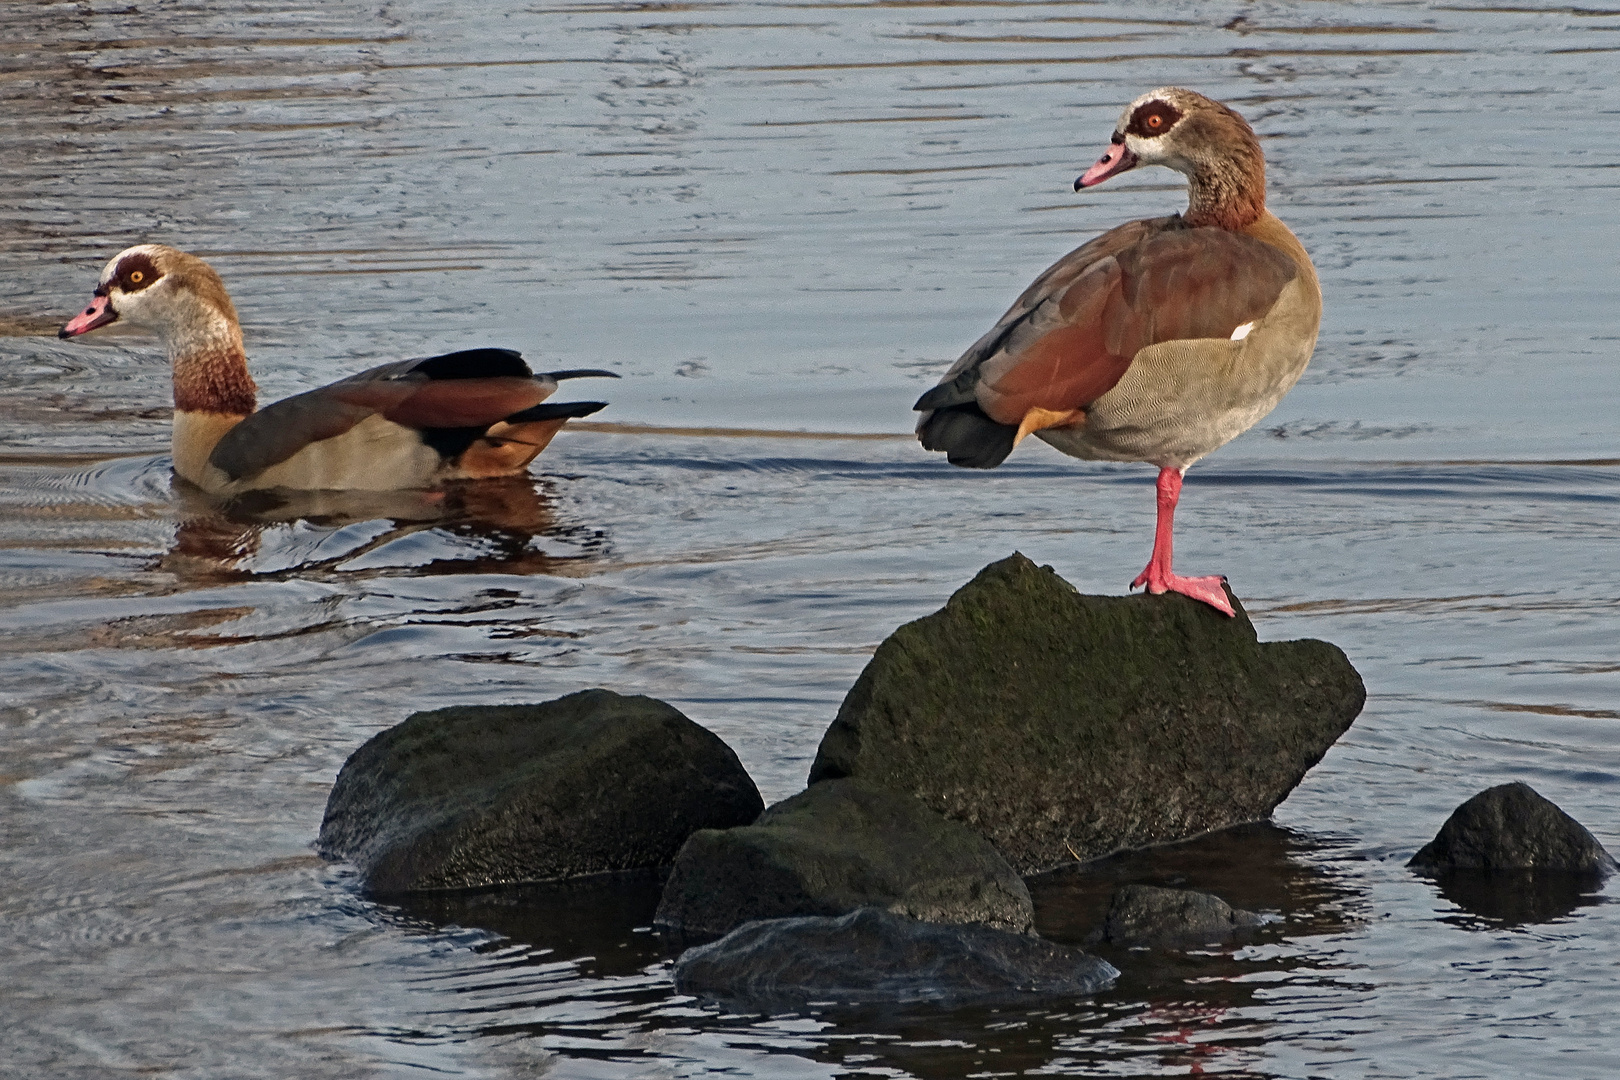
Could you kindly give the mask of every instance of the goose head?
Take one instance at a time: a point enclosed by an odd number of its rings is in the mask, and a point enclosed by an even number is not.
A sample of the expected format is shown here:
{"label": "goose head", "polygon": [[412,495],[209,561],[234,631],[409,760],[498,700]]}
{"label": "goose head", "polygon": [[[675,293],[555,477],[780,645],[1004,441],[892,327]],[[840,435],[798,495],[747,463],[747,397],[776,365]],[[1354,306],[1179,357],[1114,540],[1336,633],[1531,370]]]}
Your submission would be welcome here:
{"label": "goose head", "polygon": [[103,269],[89,305],[59,330],[62,338],[74,337],[117,321],[150,330],[162,338],[173,353],[195,346],[237,336],[237,316],[226,289],[215,271],[199,258],[165,245],[146,244],[129,247],[112,258]]}
{"label": "goose head", "polygon": [[1263,153],[1251,126],[1233,109],[1191,90],[1163,86],[1138,97],[1124,108],[1106,153],[1074,182],[1076,191],[1093,186],[1140,165],[1163,165],[1187,176],[1189,184],[1189,208],[1184,217],[1191,225],[1210,225],[1239,230],[1257,219],[1265,210],[1265,169]]}

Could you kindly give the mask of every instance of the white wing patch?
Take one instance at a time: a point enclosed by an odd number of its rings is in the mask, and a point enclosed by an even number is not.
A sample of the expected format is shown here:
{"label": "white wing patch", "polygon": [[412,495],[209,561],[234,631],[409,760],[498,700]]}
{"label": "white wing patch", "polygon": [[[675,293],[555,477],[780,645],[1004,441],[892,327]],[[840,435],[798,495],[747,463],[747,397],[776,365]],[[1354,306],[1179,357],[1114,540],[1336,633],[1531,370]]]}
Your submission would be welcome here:
{"label": "white wing patch", "polygon": [[1250,321],[1235,328],[1230,337],[1232,341],[1240,341],[1245,339],[1253,329],[1255,325],[1255,321]]}

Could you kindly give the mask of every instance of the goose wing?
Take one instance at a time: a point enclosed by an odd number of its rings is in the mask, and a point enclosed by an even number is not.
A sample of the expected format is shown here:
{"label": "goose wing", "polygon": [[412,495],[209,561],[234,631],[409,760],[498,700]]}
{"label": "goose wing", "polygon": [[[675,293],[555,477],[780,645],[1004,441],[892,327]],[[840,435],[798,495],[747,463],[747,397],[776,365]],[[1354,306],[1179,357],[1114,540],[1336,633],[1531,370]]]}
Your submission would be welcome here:
{"label": "goose wing", "polygon": [[1286,253],[1252,237],[1216,228],[1189,228],[1173,217],[1128,223],[1089,242],[1045,271],[991,330],[962,356],[940,384],[921,397],[914,407],[925,412],[917,428],[925,448],[947,451],[953,463],[985,468],[1001,462],[1023,432],[1057,424],[1083,422],[1085,409],[1119,382],[1139,350],[1164,341],[1197,338],[1228,338],[1237,327],[1263,317],[1299,270]]}
{"label": "goose wing", "polygon": [[425,429],[485,427],[537,405],[557,389],[554,377],[535,377],[518,352],[504,349],[477,349],[377,366],[328,385],[278,401],[248,416],[220,439],[207,460],[233,481],[259,473],[289,459],[310,444],[342,435],[374,413],[407,428]]}

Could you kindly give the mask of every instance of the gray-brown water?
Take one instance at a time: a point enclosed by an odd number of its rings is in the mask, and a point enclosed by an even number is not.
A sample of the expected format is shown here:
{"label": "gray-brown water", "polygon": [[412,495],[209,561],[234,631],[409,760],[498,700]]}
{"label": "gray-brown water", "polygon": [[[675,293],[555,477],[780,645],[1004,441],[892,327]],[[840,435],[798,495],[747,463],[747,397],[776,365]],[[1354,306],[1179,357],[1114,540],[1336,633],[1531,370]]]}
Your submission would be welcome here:
{"label": "gray-brown water", "polygon": [[[1525,913],[1446,893],[1401,868],[1456,803],[1486,785],[1523,778],[1620,851],[1620,456],[1616,402],[1620,7],[1401,3],[539,3],[10,3],[0,5],[0,249],[0,581],[0,1073],[15,1077],[688,1076],[1237,1075],[1275,1077],[1609,1077],[1620,1073],[1620,918],[1610,889]],[[1119,592],[1146,560],[1152,527],[1151,470],[1079,464],[1032,444],[991,475],[955,471],[905,438],[910,402],[1041,268],[1097,230],[1183,205],[1173,174],[1144,170],[1077,197],[1068,185],[1103,148],[1122,102],[1165,82],[1195,87],[1240,107],[1266,139],[1273,207],[1301,236],[1321,270],[1328,311],[1313,367],[1272,418],[1188,474],[1177,565],[1228,574],[1266,637],[1321,636],[1345,647],[1370,686],[1367,712],[1262,830],[1192,846],[1154,872],[1282,917],[1259,943],[1173,962],[1142,959],[1100,998],[1007,1010],[824,1010],[775,1018],[733,1013],[674,994],[646,895],[575,889],[377,906],[311,850],[329,784],[348,752],[413,710],[463,701],[536,701],[595,684],[664,697],[729,741],[771,802],[799,790],[822,731],[875,644],[897,624],[934,609],[981,564],[1018,548],[1088,590]],[[133,335],[53,340],[114,251],[148,239],[204,253],[232,285],[266,401],[382,360],[486,343],[517,347],[545,367],[616,367],[609,411],[557,438],[530,483],[490,484],[427,497],[326,498],[232,519],[169,492],[167,371],[154,342]],[[1124,866],[1037,883],[1043,930],[1074,941]]]}

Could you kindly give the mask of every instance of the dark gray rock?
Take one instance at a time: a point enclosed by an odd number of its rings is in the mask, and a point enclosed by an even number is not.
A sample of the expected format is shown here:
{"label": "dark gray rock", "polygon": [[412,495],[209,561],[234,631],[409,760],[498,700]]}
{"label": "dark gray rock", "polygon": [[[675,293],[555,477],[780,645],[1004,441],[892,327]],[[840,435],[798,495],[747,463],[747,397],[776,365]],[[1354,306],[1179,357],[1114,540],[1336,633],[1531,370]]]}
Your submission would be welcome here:
{"label": "dark gray rock", "polygon": [[693,831],[745,824],[759,815],[763,800],[733,752],[715,736],[662,701],[597,689],[536,705],[454,707],[415,715],[372,738],[349,758],[334,784],[320,833],[322,852],[358,865],[371,891],[382,893],[462,888],[553,880],[604,872],[667,866]]}
{"label": "dark gray rock", "polygon": [[1029,996],[1087,997],[1108,986],[1120,974],[1112,965],[1079,949],[1056,944],[1037,937],[973,926],[926,923],[868,907],[840,917],[801,917],[750,922],[720,940],[685,951],[675,963],[675,981],[679,992],[763,1007],[812,1001],[859,1002],[951,1002],[1014,999]]}
{"label": "dark gray rock", "polygon": [[800,915],[840,915],[861,907],[877,907],[928,922],[975,923],[1017,932],[1033,932],[1033,908],[1026,885],[984,837],[931,811],[916,800],[851,779],[821,783],[765,811],[754,825],[722,831],[694,832],[675,861],[653,923],[661,929],[696,936],[720,935],[750,920]]}
{"label": "dark gray rock", "polygon": [[1233,908],[1217,896],[1197,891],[1134,884],[1122,886],[1114,892],[1103,926],[1088,939],[1088,943],[1105,943],[1117,946],[1210,944],[1227,941],[1247,931],[1265,925],[1266,920],[1258,914]]}
{"label": "dark gray rock", "polygon": [[1432,871],[1466,870],[1481,871],[1518,870],[1551,871],[1605,875],[1617,868],[1614,860],[1588,830],[1524,782],[1515,782],[1486,789],[1460,805],[1442,826],[1435,838],[1416,853],[1407,866]]}
{"label": "dark gray rock", "polygon": [[882,644],[850,692],[819,748],[810,781],[856,776],[909,795],[987,835],[1019,872],[1027,874],[1123,849],[1182,839],[1229,825],[1265,819],[1353,721],[1366,699],[1361,679],[1338,647],[1315,640],[1261,644],[1234,596],[1235,619],[1180,595],[1109,597],[1080,595],[1056,574],[1018,554],[986,567],[937,613],[901,627]]}

